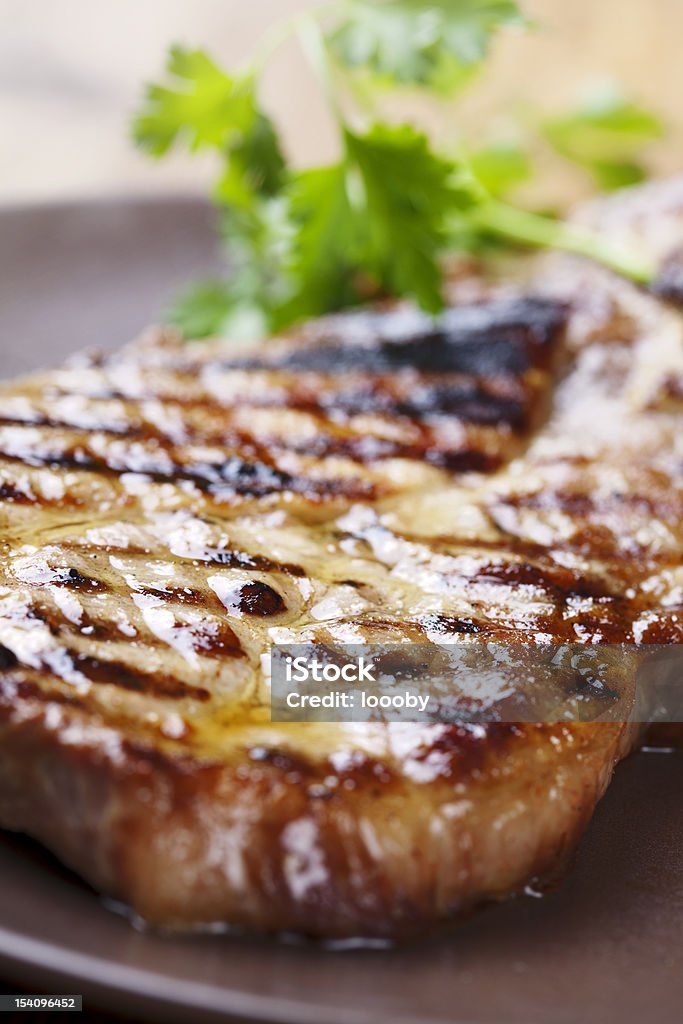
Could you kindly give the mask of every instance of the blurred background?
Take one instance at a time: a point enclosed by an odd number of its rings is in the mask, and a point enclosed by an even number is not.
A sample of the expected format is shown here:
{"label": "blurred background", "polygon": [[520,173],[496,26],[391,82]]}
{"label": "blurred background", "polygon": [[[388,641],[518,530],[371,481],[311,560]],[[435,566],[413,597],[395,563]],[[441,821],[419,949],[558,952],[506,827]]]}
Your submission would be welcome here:
{"label": "blurred background", "polygon": [[[117,0],[0,0],[0,121],[3,137],[0,165],[0,202],[7,203],[119,192],[143,193],[203,191],[211,170],[196,159],[174,158],[156,166],[135,151],[129,140],[128,123],[144,81],[158,75],[170,41],[208,47],[219,61],[235,68],[273,21],[312,4],[292,0]],[[680,141],[683,137],[683,112],[676,80],[683,34],[683,0],[522,0],[521,7],[539,23],[534,34],[507,32],[497,47],[496,58],[470,95],[458,101],[457,123],[494,126],[512,102],[531,103],[549,111],[566,109],[586,85],[608,77],[618,81],[627,93],[662,115],[669,129],[668,137],[653,148],[651,162],[658,173],[681,169]],[[319,95],[293,45],[284,48],[267,74],[265,101],[282,126],[293,158],[312,163],[329,155],[334,143]]]}

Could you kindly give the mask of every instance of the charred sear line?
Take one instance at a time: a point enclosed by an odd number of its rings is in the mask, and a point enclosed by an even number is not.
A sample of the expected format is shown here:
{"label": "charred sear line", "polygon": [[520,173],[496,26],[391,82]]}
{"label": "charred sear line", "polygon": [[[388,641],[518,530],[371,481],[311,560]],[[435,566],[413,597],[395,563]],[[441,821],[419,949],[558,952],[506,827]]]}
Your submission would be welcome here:
{"label": "charred sear line", "polygon": [[683,250],[679,248],[668,255],[663,261],[655,280],[651,287],[653,294],[670,302],[677,307],[683,307]]}
{"label": "charred sear line", "polygon": [[463,449],[461,450],[435,450],[425,454],[425,459],[430,465],[456,473],[491,473],[502,464],[502,457],[473,449]]}
{"label": "charred sear line", "polygon": [[676,403],[683,402],[683,373],[677,375],[672,373],[666,376],[661,388],[661,393],[664,398]]}
{"label": "charred sear line", "polygon": [[136,587],[136,594],[143,595],[164,603],[170,603],[205,609],[213,608],[222,612],[223,607],[211,590],[199,590],[187,587],[166,589],[155,589],[151,587]]}
{"label": "charred sear line", "polygon": [[368,434],[364,436],[343,436],[319,435],[301,442],[293,442],[287,446],[290,451],[300,452],[322,459],[329,457],[345,458],[360,464],[371,464],[390,459],[417,460],[436,467],[459,471],[489,471],[500,463],[497,457],[464,445],[454,448],[446,447],[429,436],[421,444],[407,444]]}
{"label": "charred sear line", "polygon": [[500,584],[511,587],[530,587],[542,590],[558,602],[564,603],[571,598],[590,598],[601,601],[613,601],[617,599],[610,591],[603,582],[598,579],[584,576],[559,566],[543,566],[522,562],[491,563],[480,570],[472,579],[477,582]]}
{"label": "charred sear line", "polygon": [[497,395],[475,383],[461,383],[457,385],[426,384],[415,389],[412,396],[399,404],[397,410],[399,414],[415,419],[430,418],[436,416],[455,416],[462,421],[478,425],[507,425],[520,432],[527,426],[528,410],[523,399],[512,396]]}
{"label": "charred sear line", "polygon": [[[34,673],[22,671],[22,677],[12,680],[12,702],[13,706],[17,700],[46,705],[58,705],[72,708],[87,709],[87,702],[74,693],[65,692],[52,687],[48,690],[30,677]],[[5,705],[6,696],[2,691],[0,677],[0,709]]]}
{"label": "charred sear line", "polygon": [[8,481],[0,481],[0,502],[5,502],[19,504],[34,504],[36,500],[34,496],[27,493]]}
{"label": "charred sear line", "polygon": [[566,318],[566,309],[560,304],[537,298],[525,298],[519,300],[501,301],[479,306],[452,308],[436,321],[420,315],[407,322],[403,311],[386,313],[376,312],[347,315],[340,330],[307,345],[266,359],[220,362],[220,368],[306,370],[337,373],[349,371],[378,374],[410,370],[426,373],[467,373],[481,376],[518,375],[533,366],[547,363],[546,348],[557,338]]}
{"label": "charred sear line", "polygon": [[[83,611],[78,623],[72,623],[51,608],[45,605],[33,604],[26,614],[28,619],[41,622],[46,626],[52,636],[61,640],[67,640],[74,637],[87,637],[91,641],[121,642],[130,639],[120,632],[110,618]],[[161,647],[161,643],[151,634],[145,637],[145,647],[149,649]]]}
{"label": "charred sear line", "polygon": [[204,703],[212,698],[208,690],[191,685],[172,675],[163,673],[142,673],[120,661],[106,661],[93,656],[78,653],[67,648],[67,652],[74,668],[92,683],[110,685],[130,691],[150,696],[177,700],[190,698]]}
{"label": "charred sear line", "polygon": [[145,436],[163,436],[151,426],[147,426],[133,422],[125,423],[113,423],[104,417],[96,422],[94,416],[92,422],[85,423],[77,417],[70,419],[53,417],[37,413],[29,418],[23,418],[0,415],[0,426],[11,426],[28,427],[55,430],[79,430],[96,431],[100,433],[111,434],[119,438],[128,437],[138,438]]}
{"label": "charred sear line", "polygon": [[[227,457],[225,465],[185,466],[175,456],[176,437],[160,428],[131,418],[130,426],[97,424],[98,435],[110,434],[114,440],[139,439],[156,447],[145,456],[135,453],[135,467],[128,458],[89,459],[80,448],[72,453],[80,469],[107,472],[138,471],[156,479],[184,478],[209,491],[222,487],[223,481],[237,492],[259,496],[284,490],[304,492],[321,489],[321,482],[281,473],[273,464],[273,456],[291,451],[322,460],[335,456],[365,465],[393,458],[420,461],[455,472],[472,470],[490,472],[499,463],[471,453],[469,444],[447,447],[434,436],[433,426],[448,417],[476,427],[499,427],[520,435],[529,428],[533,392],[516,381],[501,387],[494,382],[457,378],[451,381],[411,383],[410,388],[396,386],[396,378],[385,377],[336,388],[328,379],[321,379],[319,389],[309,387],[305,394],[298,393],[297,379],[291,380],[277,407],[295,409],[319,418],[317,434],[303,438],[244,432],[232,423],[233,408],[218,414],[213,404],[196,402],[195,411],[206,409],[206,416],[186,419],[183,425],[183,443],[217,445],[239,453]],[[352,421],[342,428],[339,420],[360,415],[379,415],[388,420],[405,419],[414,425],[424,425],[419,439],[411,443],[356,431]],[[84,430],[80,423],[44,417],[29,422],[42,428]],[[265,409],[274,403],[259,403],[257,395],[245,404]],[[0,422],[26,425],[28,421],[4,418]],[[18,501],[19,495],[8,491],[7,497]],[[326,493],[332,483],[326,480],[322,486]],[[168,462],[178,470],[166,470]],[[339,490],[339,481],[331,489]]]}
{"label": "charred sear line", "polygon": [[[239,638],[228,624],[215,617],[206,617],[199,623],[186,622],[179,620],[176,624],[176,629],[186,631],[188,643],[197,654],[210,659],[240,659],[246,657]],[[124,634],[120,633],[109,618],[83,612],[78,625],[72,625],[53,610],[45,606],[33,605],[28,614],[29,618],[42,622],[48,629],[51,635],[63,642],[73,642],[74,638],[88,637],[90,641],[123,642],[129,638]],[[142,633],[138,630],[135,635],[147,650],[163,651],[169,646],[148,629]],[[204,601],[199,602],[205,612],[215,603],[215,613],[224,614],[225,609],[212,594]],[[176,594],[151,591],[145,591],[156,599],[177,600]]]}
{"label": "charred sear line", "polygon": [[514,507],[545,511],[562,511],[575,518],[578,524],[581,519],[589,518],[606,510],[622,507],[634,510],[641,513],[666,520],[676,507],[680,509],[680,499],[674,494],[664,496],[639,494],[626,491],[600,495],[578,492],[569,492],[548,489],[538,492],[505,495],[504,504]]}
{"label": "charred sear line", "polygon": [[[225,567],[258,571],[280,573],[287,576],[302,577],[306,575],[306,570],[298,564],[279,561],[260,555],[225,546],[205,546],[190,555],[181,555],[174,551],[172,555],[173,560],[180,562],[199,563],[208,563]],[[175,600],[181,603],[203,602],[210,600],[211,593],[204,594],[199,591],[190,591],[186,588],[161,591],[144,589],[140,592],[151,594],[163,600]],[[144,559],[152,554],[151,550],[133,545],[118,547],[107,545],[106,549],[107,555],[135,556]],[[97,547],[77,538],[60,541],[61,548],[86,553],[93,553],[102,550]]]}
{"label": "charred sear line", "polygon": [[478,624],[471,619],[458,618],[437,613],[433,613],[420,617],[417,621],[426,633],[436,634],[441,637],[446,637],[456,635],[475,635],[485,631],[485,626]]}
{"label": "charred sear line", "polygon": [[[144,673],[118,660],[105,660],[81,653],[66,645],[61,648],[63,661],[45,660],[41,665],[41,674],[46,673],[58,679],[63,679],[71,673],[78,673],[91,683],[111,685],[129,691],[149,696],[176,700],[189,699],[205,702],[211,699],[209,691],[201,687],[194,686],[171,674],[158,672]],[[6,649],[0,646],[0,669],[13,669],[20,665],[22,660]],[[61,632],[61,626],[47,613],[34,610],[33,616],[47,623],[53,636]]]}
{"label": "charred sear line", "polygon": [[1,644],[0,645],[0,671],[11,669],[13,668],[18,664],[18,660],[15,654],[8,648]]}
{"label": "charred sear line", "polygon": [[[257,765],[260,770],[273,770],[279,774],[284,773],[290,785],[310,784],[328,779],[334,779],[353,788],[357,785],[378,784],[388,784],[396,781],[396,770],[388,764],[365,754],[359,750],[350,752],[343,769],[329,760],[309,757],[276,747],[253,746],[247,749],[249,760]],[[324,796],[326,791],[322,788],[317,796]]]}
{"label": "charred sear line", "polygon": [[227,494],[257,498],[279,493],[291,492],[311,498],[340,497],[371,498],[375,489],[366,482],[296,476],[261,462],[249,462],[236,455],[227,456],[224,462],[182,465],[177,463],[168,467],[150,463],[143,466],[133,455],[128,461],[114,456],[109,460],[98,458],[82,448],[66,449],[60,452],[42,453],[33,448],[23,451],[0,451],[0,458],[37,467],[48,467],[54,469],[70,469],[119,476],[126,474],[137,474],[159,483],[189,482],[218,499]]}
{"label": "charred sear line", "polygon": [[284,563],[272,560],[265,556],[249,553],[226,547],[215,546],[217,547],[208,547],[186,560],[206,562],[231,568],[250,569],[266,572],[276,572],[295,577],[302,577],[306,575],[304,568],[293,563]]}
{"label": "charred sear line", "polygon": [[288,609],[281,595],[273,588],[261,581],[251,581],[242,586],[236,596],[236,607],[243,614],[260,617],[266,617],[278,615],[283,613]]}
{"label": "charred sear line", "polygon": [[[244,442],[262,450],[276,445],[278,439],[264,438],[262,443],[255,437],[235,428],[230,418],[233,410],[249,408],[271,410],[284,408],[321,415],[321,430],[329,423],[329,417],[378,414],[391,418],[404,417],[415,422],[449,416],[477,425],[507,424],[514,429],[524,429],[527,417],[527,406],[534,396],[491,389],[492,381],[472,380],[460,375],[454,381],[432,380],[427,376],[417,385],[411,380],[410,394],[406,395],[391,385],[397,378],[385,375],[374,378],[355,376],[351,384],[342,386],[325,374],[320,374],[315,379],[316,386],[303,387],[296,374],[281,382],[283,394],[273,395],[266,388],[262,394],[255,393],[231,396],[229,407],[221,406],[216,398],[192,398],[160,393],[155,398],[183,411],[190,411],[201,425],[188,418],[183,423],[183,438],[186,443],[202,442],[227,444]],[[162,428],[145,423],[113,428],[103,423],[97,426],[97,431],[118,438],[155,439],[164,444],[170,436]],[[48,426],[60,429],[83,429],[78,423],[69,421],[40,423],[0,419],[0,423],[28,426]],[[119,399],[136,407],[141,399],[120,394]],[[517,378],[501,378],[499,383],[509,385],[514,381],[519,386]],[[290,447],[282,442],[279,447]]]}
{"label": "charred sear line", "polygon": [[[477,772],[504,756],[510,749],[524,740],[527,729],[532,728],[535,737],[540,739],[539,733],[546,728],[550,733],[551,727],[534,725],[530,727],[506,722],[488,722],[485,729],[473,729],[469,725],[457,724],[444,725],[414,756],[416,761],[429,763],[432,772],[436,767],[440,777],[446,779],[463,777]],[[276,747],[254,746],[247,749],[248,759],[262,770],[276,770],[279,777],[284,773],[293,786],[332,778],[349,787],[375,785],[398,785],[400,775],[395,764],[357,750],[351,751],[342,768],[332,759],[314,759]]]}
{"label": "charred sear line", "polygon": [[153,554],[152,549],[133,544],[111,544],[107,543],[105,548],[76,537],[67,537],[59,540],[60,548],[66,551],[74,551],[95,557],[105,552],[108,557],[112,556],[149,557]]}
{"label": "charred sear line", "polygon": [[334,342],[290,353],[274,364],[274,368],[297,371],[387,373],[410,370],[426,373],[440,373],[455,372],[485,375],[498,373],[521,374],[533,364],[524,339],[520,338],[517,330],[499,333],[484,343],[479,339],[453,340],[446,334],[436,333],[408,342],[387,342],[371,348]]}
{"label": "charred sear line", "polygon": [[55,585],[60,585],[81,591],[92,593],[106,591],[108,588],[104,582],[84,575],[76,569],[72,567],[64,568],[59,568],[51,569],[51,576],[46,582]]}
{"label": "charred sear line", "polygon": [[246,656],[239,639],[232,629],[226,624],[213,620],[198,629],[192,629],[192,644],[196,653],[206,658],[219,660],[228,658],[233,659],[240,659]]}
{"label": "charred sear line", "polygon": [[584,699],[595,700],[605,702],[613,702],[618,700],[621,695],[618,691],[607,685],[605,681],[593,672],[585,671],[574,675],[572,683],[566,690],[567,696],[576,695]]}

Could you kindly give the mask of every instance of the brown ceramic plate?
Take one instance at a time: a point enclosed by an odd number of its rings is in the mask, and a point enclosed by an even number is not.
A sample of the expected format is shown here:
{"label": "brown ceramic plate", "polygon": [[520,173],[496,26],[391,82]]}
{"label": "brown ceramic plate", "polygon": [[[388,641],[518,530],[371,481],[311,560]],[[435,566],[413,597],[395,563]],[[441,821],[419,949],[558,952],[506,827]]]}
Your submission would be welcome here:
{"label": "brown ceramic plate", "polygon": [[[83,993],[90,1003],[167,1021],[251,1020],[305,1024],[627,1024],[680,1021],[683,991],[683,754],[640,754],[622,765],[591,826],[573,870],[556,891],[540,899],[527,897],[483,912],[438,938],[399,950],[355,949],[333,952],[316,946],[228,936],[171,939],[138,932],[31,843],[0,835],[0,973],[29,988]],[[7,376],[57,361],[77,347],[121,344],[159,314],[173,286],[215,265],[209,213],[195,200],[105,202],[0,211],[0,375]]]}

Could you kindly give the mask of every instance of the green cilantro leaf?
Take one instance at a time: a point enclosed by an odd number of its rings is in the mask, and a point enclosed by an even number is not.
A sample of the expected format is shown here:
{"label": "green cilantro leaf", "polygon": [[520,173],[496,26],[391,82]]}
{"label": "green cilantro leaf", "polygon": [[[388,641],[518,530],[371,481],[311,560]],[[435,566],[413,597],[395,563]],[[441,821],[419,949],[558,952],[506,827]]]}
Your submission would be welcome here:
{"label": "green cilantro leaf", "polygon": [[576,110],[564,116],[547,120],[541,127],[545,138],[560,155],[588,170],[601,188],[611,189],[638,182],[647,175],[640,158],[643,147],[663,135],[663,125],[658,117],[646,109],[626,99],[618,90],[611,86],[600,91]]}
{"label": "green cilantro leaf", "polygon": [[390,294],[413,296],[427,311],[437,312],[443,307],[441,258],[448,236],[448,223],[455,211],[468,209],[476,202],[474,189],[458,177],[458,165],[438,155],[430,148],[427,138],[409,125],[395,126],[376,124],[363,136],[346,129],[345,138],[348,157],[357,170],[361,194],[359,198],[364,229],[362,263],[373,273]]}
{"label": "green cilantro leaf", "polygon": [[200,148],[216,148],[224,161],[223,171],[213,194],[218,203],[248,209],[256,196],[272,197],[280,191],[286,181],[286,164],[273,122],[258,106],[254,78],[249,75],[234,79],[220,69],[204,52],[174,47],[170,52],[166,70],[172,86],[153,84],[148,86],[146,103],[134,121],[133,132],[138,145],[156,156],[164,156],[174,144],[186,143],[192,152]]}
{"label": "green cilantro leaf", "polygon": [[231,341],[244,341],[269,335],[271,328],[270,320],[262,307],[238,298],[234,293],[229,283],[218,281],[206,281],[190,287],[178,295],[167,311],[168,320],[185,338],[197,340],[209,337],[227,338]]}
{"label": "green cilantro leaf", "polygon": [[271,119],[254,106],[251,126],[228,148],[226,166],[215,190],[215,197],[218,203],[248,208],[255,196],[273,197],[281,191],[287,179],[287,169],[277,133]]}
{"label": "green cilantro leaf", "polygon": [[465,83],[486,57],[493,34],[503,26],[524,24],[517,5],[510,0],[382,0],[350,0],[346,16],[329,37],[331,48],[341,62],[349,68],[369,71],[388,84],[424,86],[449,95]]}
{"label": "green cilantro leaf", "polygon": [[235,300],[222,280],[209,280],[190,286],[176,296],[167,311],[167,316],[171,323],[187,338],[198,339],[222,334],[224,324],[235,307]]}
{"label": "green cilantro leaf", "polygon": [[[234,339],[284,329],[291,323],[381,296],[409,296],[434,314],[443,306],[444,257],[452,251],[484,253],[504,244],[562,248],[599,260],[636,281],[648,282],[654,273],[649,263],[612,247],[588,231],[506,205],[502,198],[531,174],[525,154],[516,146],[495,145],[477,150],[466,160],[446,158],[414,127],[379,122],[366,128],[351,127],[344,101],[381,84],[418,86],[435,93],[449,94],[480,66],[499,27],[523,22],[514,0],[340,0],[326,35],[330,12],[320,8],[292,19],[288,31],[298,31],[339,127],[342,153],[337,163],[299,171],[288,165],[275,127],[258,102],[257,79],[274,44],[271,36],[252,66],[236,77],[224,71],[204,51],[175,47],[170,52],[164,82],[150,85],[132,130],[139,147],[160,158],[176,146],[212,150],[220,163],[213,198],[222,213],[222,235],[226,256],[225,280],[205,282],[183,293],[172,309],[172,320],[189,336],[225,335]],[[604,189],[639,180],[644,172],[639,156],[643,145],[661,135],[661,122],[644,109],[611,92],[565,117],[550,119],[542,126],[545,137],[558,152],[588,170]],[[345,74],[355,89],[336,94]]]}
{"label": "green cilantro leaf", "polygon": [[357,215],[349,199],[346,165],[340,162],[329,166],[303,171],[294,178],[289,191],[290,213],[294,231],[288,269],[292,294],[276,319],[284,324],[354,304],[358,299],[354,286],[354,255],[357,248]]}
{"label": "green cilantro leaf", "polygon": [[254,116],[254,106],[252,84],[248,79],[234,79],[220,69],[205,52],[176,46],[170,49],[166,70],[170,85],[151,84],[147,87],[145,104],[132,123],[135,142],[154,156],[164,156],[177,141],[185,141],[192,152],[204,147],[222,149],[234,138],[251,129]]}
{"label": "green cilantro leaf", "polygon": [[292,231],[285,199],[279,198],[256,200],[249,209],[231,208],[224,212],[221,229],[226,259],[225,280],[203,282],[185,291],[169,310],[171,322],[187,336],[197,338],[222,335],[233,340],[257,336],[267,336],[275,327],[278,312],[290,294],[287,267],[292,239]]}
{"label": "green cilantro leaf", "polygon": [[626,160],[616,161],[603,160],[593,162],[589,168],[599,188],[604,191],[612,191],[637,184],[645,180],[648,176],[646,168],[639,162]]}

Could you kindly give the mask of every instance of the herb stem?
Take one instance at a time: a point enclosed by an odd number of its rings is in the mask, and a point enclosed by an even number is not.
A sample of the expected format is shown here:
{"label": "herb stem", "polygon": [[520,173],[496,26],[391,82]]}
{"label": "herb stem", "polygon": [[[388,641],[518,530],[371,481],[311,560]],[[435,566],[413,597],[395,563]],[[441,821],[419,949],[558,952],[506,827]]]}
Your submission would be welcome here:
{"label": "herb stem", "polygon": [[338,124],[343,128],[345,124],[338,97],[335,90],[332,71],[328,55],[325,38],[317,16],[318,12],[313,11],[300,18],[297,27],[297,33],[302,47],[323,89],[328,105]]}
{"label": "herb stem", "polygon": [[305,26],[314,23],[317,27],[319,22],[340,10],[341,4],[329,4],[299,13],[276,23],[264,34],[253,56],[249,62],[249,69],[255,76],[262,72],[273,54],[278,49],[291,38],[305,30]]}
{"label": "herb stem", "polygon": [[625,253],[602,240],[598,235],[583,226],[556,220],[509,206],[494,199],[488,199],[471,211],[471,216],[479,226],[493,233],[529,246],[558,249],[586,257],[601,263],[618,273],[640,284],[650,284],[657,273],[653,264]]}

